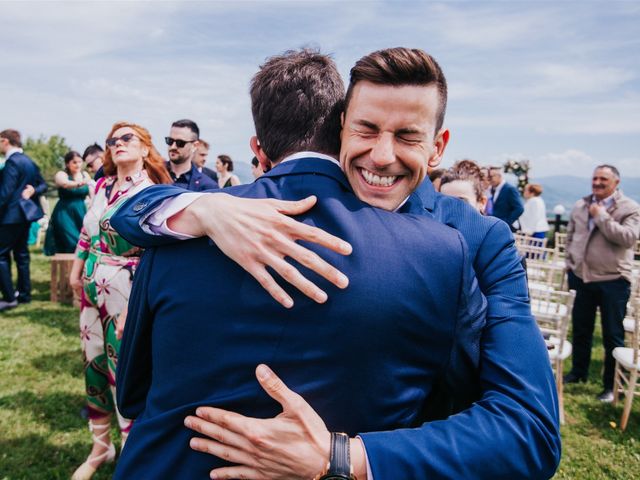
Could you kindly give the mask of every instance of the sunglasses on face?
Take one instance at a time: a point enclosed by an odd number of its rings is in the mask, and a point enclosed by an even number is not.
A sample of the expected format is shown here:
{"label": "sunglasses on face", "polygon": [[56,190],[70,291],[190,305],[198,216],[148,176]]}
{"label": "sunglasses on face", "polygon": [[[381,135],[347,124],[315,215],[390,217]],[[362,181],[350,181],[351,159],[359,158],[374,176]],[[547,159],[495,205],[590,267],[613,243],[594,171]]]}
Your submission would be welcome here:
{"label": "sunglasses on face", "polygon": [[107,139],[105,143],[109,147],[114,147],[120,139],[124,144],[128,144],[136,135],[132,133],[128,133],[118,137],[111,137]]}
{"label": "sunglasses on face", "polygon": [[179,139],[175,139],[171,137],[165,137],[165,142],[168,146],[172,146],[174,142],[178,148],[183,148],[186,144],[194,142],[195,141],[188,141]]}

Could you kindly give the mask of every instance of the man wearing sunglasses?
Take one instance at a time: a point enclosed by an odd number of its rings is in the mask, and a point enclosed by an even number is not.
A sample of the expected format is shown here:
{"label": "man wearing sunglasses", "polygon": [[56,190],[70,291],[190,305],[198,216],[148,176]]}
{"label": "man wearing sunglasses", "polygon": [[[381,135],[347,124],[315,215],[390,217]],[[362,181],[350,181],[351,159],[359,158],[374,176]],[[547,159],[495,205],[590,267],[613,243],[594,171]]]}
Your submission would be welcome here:
{"label": "man wearing sunglasses", "polygon": [[199,143],[199,129],[196,123],[187,119],[183,119],[174,122],[171,127],[169,136],[165,137],[165,142],[168,146],[169,161],[167,168],[174,182],[173,184],[192,191],[199,191],[218,188],[217,182],[215,182],[196,168],[195,159],[198,152]]}

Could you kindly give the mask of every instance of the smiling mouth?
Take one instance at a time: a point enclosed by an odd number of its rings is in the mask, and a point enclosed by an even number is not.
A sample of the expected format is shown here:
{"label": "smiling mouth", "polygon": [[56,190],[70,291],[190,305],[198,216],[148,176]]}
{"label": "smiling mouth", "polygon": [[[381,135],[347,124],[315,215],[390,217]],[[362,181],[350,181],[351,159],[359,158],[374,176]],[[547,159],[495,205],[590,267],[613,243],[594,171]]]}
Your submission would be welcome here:
{"label": "smiling mouth", "polygon": [[389,187],[395,184],[398,180],[400,176],[381,176],[373,173],[363,168],[358,168],[359,172],[366,183],[372,186],[377,187]]}

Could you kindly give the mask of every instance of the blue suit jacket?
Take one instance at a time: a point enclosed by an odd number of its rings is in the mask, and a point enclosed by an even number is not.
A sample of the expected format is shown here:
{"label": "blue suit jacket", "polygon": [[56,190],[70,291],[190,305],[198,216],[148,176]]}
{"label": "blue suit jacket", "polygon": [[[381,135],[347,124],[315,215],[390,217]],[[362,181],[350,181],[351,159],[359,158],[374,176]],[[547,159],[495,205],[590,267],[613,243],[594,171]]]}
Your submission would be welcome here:
{"label": "blue suit jacket", "polygon": [[35,189],[35,194],[30,199],[35,205],[38,210],[42,214],[39,198],[47,189],[46,183],[42,177],[39,168],[29,157],[22,153],[16,152],[7,159],[4,167],[0,176],[0,225],[26,223],[27,221],[20,206],[21,194],[26,185],[32,185]]}
{"label": "blue suit jacket", "polygon": [[508,183],[505,183],[500,191],[497,200],[493,200],[493,210],[492,215],[504,221],[510,226],[522,215],[524,208],[520,194],[516,187]]}
{"label": "blue suit jacket", "polygon": [[[194,163],[192,163],[189,182],[186,188],[191,191],[199,192],[207,190],[218,189],[219,187],[217,182],[203,172],[199,171]],[[169,164],[167,164],[167,170],[169,170]]]}
{"label": "blue suit jacket", "polygon": [[[191,240],[146,251],[134,279],[126,328],[120,352],[117,379],[119,405],[124,416],[137,417],[116,471],[116,478],[205,478],[210,469],[223,464],[220,459],[190,450],[188,443],[192,433],[183,427],[183,419],[200,405],[212,405],[263,418],[279,414],[279,405],[263,393],[253,375],[256,364],[267,362],[291,388],[304,396],[325,421],[330,430],[347,432],[388,431],[416,425],[432,384],[450,368],[477,369],[479,333],[484,324],[485,306],[466,255],[466,247],[460,234],[428,217],[395,214],[367,206],[356,198],[338,166],[322,159],[300,159],[279,165],[252,184],[224,191],[248,197],[294,200],[313,194],[319,198],[318,205],[298,219],[326,230],[352,243],[355,252],[347,258],[310,245],[350,278],[350,286],[342,291],[300,266],[304,273],[327,290],[330,299],[322,306],[294,291],[295,308],[284,310],[246,273],[206,239]],[[379,452],[374,442],[371,447],[374,457],[378,453],[397,466],[393,478],[425,478],[413,468],[423,462],[415,457],[406,465],[406,455],[431,457],[429,442],[406,436],[405,431],[388,432],[398,453]],[[150,205],[154,192],[150,188],[147,196],[135,196],[111,221],[124,237],[135,242],[129,227],[137,228],[137,217]]]}

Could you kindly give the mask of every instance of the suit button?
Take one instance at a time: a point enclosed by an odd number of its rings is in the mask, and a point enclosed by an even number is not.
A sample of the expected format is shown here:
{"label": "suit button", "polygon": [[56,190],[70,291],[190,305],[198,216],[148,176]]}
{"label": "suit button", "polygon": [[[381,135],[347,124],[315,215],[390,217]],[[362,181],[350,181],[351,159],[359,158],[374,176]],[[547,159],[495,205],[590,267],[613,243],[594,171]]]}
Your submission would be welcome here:
{"label": "suit button", "polygon": [[136,212],[138,212],[145,208],[147,205],[147,203],[138,203],[133,207],[133,211]]}

